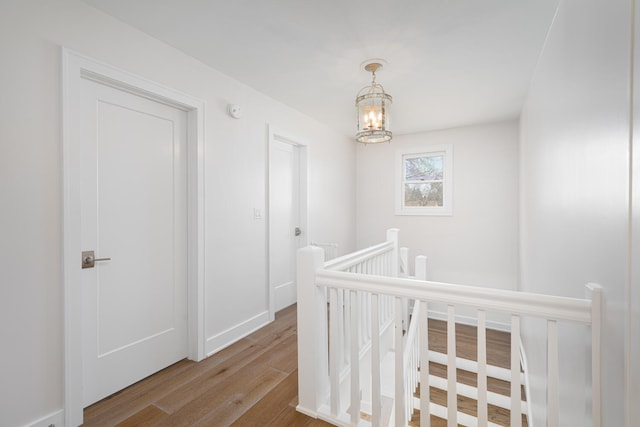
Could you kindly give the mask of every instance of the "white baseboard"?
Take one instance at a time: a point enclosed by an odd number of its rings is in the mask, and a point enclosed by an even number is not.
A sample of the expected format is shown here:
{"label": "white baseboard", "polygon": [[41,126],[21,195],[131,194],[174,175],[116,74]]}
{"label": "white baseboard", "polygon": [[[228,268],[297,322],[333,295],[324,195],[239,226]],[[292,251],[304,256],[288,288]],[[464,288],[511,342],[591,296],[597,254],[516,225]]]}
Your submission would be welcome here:
{"label": "white baseboard", "polygon": [[219,351],[245,337],[253,332],[269,323],[270,323],[269,315],[269,311],[265,311],[261,313],[207,339],[206,343],[205,352],[207,357]]}
{"label": "white baseboard", "polygon": [[275,312],[285,308],[297,302],[297,290],[295,282],[289,282],[275,287]]}
{"label": "white baseboard", "polygon": [[[498,321],[486,320],[486,328],[496,330],[507,332],[511,332],[511,325],[503,322]],[[457,323],[473,326],[477,326],[477,320],[475,317],[457,314],[455,317]],[[448,319],[448,315],[446,312],[431,310],[429,310],[429,318],[432,318],[445,321]]]}
{"label": "white baseboard", "polygon": [[64,427],[64,411],[60,410],[39,419],[26,425],[25,427]]}

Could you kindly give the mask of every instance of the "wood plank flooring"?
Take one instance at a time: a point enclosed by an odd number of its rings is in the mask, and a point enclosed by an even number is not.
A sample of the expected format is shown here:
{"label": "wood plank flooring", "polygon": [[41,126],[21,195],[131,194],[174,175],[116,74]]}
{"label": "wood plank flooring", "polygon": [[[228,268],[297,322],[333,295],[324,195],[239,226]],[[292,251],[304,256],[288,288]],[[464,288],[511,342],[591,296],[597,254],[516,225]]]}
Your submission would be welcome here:
{"label": "wood plank flooring", "polygon": [[[277,312],[275,321],[229,347],[198,363],[187,360],[181,361],[85,409],[83,426],[118,426],[122,427],[143,426],[271,426],[275,427],[298,426],[322,427],[331,425],[296,412],[297,398],[297,350],[296,305]],[[508,367],[508,335],[487,332],[488,359],[499,366]],[[461,327],[457,329],[458,355],[473,359],[475,353],[474,328]],[[441,323],[430,321],[430,349],[446,353],[446,331]],[[458,380],[474,385],[475,377],[458,369]],[[508,395],[508,384],[490,383],[490,389]],[[446,421],[432,416],[432,427],[446,426]],[[429,371],[437,376],[444,368],[431,363]],[[443,399],[434,389],[431,394],[437,399]],[[473,406],[472,402],[461,402],[462,406]],[[447,376],[445,370],[440,375]]]}
{"label": "wood plank flooring", "polygon": [[254,426],[331,426],[326,423],[306,416],[297,412],[297,357],[296,306],[292,306],[276,314],[276,320],[272,323],[216,354],[198,363],[187,360],[181,361],[85,409],[83,426]]}
{"label": "wood plank flooring", "polygon": [[[486,334],[487,364],[510,370],[510,334],[506,332],[487,329]],[[456,324],[456,355],[467,360],[477,361],[477,327],[461,324]],[[447,322],[429,318],[429,350],[447,354]],[[488,404],[488,421],[504,426],[510,426],[510,410]],[[458,411],[473,416],[477,416],[477,400],[458,395],[457,400]],[[487,380],[487,390],[505,396],[510,396],[510,383],[490,377]],[[460,369],[456,369],[456,376],[458,383],[466,384],[473,387],[477,387],[477,374]],[[447,407],[447,392],[430,386],[431,402]],[[447,379],[447,366],[430,361],[429,366],[429,374]],[[431,427],[447,427],[447,421],[431,415]],[[410,425],[417,427],[420,422],[420,410],[415,410]],[[521,398],[526,401],[525,388],[521,387]],[[526,417],[523,413],[522,420],[523,427],[528,426]],[[419,398],[419,388],[414,395]]]}

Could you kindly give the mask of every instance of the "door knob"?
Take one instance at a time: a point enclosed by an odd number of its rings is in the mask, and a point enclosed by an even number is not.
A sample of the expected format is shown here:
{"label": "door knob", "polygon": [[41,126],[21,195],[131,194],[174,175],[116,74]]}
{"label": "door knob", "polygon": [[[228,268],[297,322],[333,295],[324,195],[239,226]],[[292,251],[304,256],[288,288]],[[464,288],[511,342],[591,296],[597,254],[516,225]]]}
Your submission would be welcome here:
{"label": "door knob", "polygon": [[94,251],[83,251],[82,254],[82,267],[83,269],[88,268],[93,268],[95,264],[95,262],[104,261],[108,261],[112,259],[110,258],[95,258],[95,256]]}
{"label": "door knob", "polygon": [[301,227],[295,227],[295,236],[300,236],[302,233],[301,229],[299,228]]}

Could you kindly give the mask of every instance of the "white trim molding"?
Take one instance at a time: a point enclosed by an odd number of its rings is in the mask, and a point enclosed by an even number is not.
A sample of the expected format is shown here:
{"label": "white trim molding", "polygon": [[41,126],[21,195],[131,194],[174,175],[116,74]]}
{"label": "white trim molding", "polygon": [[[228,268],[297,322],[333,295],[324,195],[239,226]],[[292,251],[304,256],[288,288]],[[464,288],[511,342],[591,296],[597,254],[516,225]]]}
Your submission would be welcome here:
{"label": "white trim molding", "polygon": [[269,311],[265,311],[225,330],[207,339],[206,346],[206,356],[208,357],[236,342],[268,324],[271,321],[269,317]]}
{"label": "white trim molding", "polygon": [[299,207],[300,227],[302,231],[300,238],[300,247],[304,247],[308,245],[311,240],[309,237],[309,209],[308,205],[309,195],[309,145],[306,140],[282,131],[272,125],[268,125],[268,139],[266,153],[266,202],[267,210],[266,233],[266,251],[267,255],[266,264],[266,270],[267,285],[269,292],[269,315],[272,322],[275,318],[275,309],[276,305],[275,296],[275,291],[272,287],[271,282],[270,254],[271,250],[271,243],[270,239],[271,229],[270,194],[270,152],[273,142],[277,141],[292,145],[298,148],[299,158]]}
{"label": "white trim molding", "polygon": [[[396,151],[395,164],[395,215],[453,216],[453,144],[441,144],[439,145],[428,145],[398,150]],[[442,181],[442,206],[405,206],[405,159],[408,155],[410,158],[431,157],[442,157],[442,163],[443,175],[441,180],[439,179],[435,182]],[[410,185],[422,185],[417,181],[406,184]],[[423,184],[428,185],[429,181]]]}
{"label": "white trim molding", "polygon": [[63,425],[64,421],[64,410],[59,410],[55,412],[47,415],[41,418],[26,425],[25,427],[49,427],[53,426],[55,427]]}
{"label": "white trim molding", "polygon": [[63,267],[64,295],[64,402],[65,425],[70,427],[82,424],[83,418],[82,346],[81,268],[78,260],[81,252],[79,164],[79,146],[78,125],[80,118],[78,106],[82,79],[88,79],[161,102],[183,110],[187,113],[188,127],[187,149],[188,153],[188,310],[188,355],[191,360],[202,360],[205,356],[204,217],[204,122],[205,102],[66,49],[62,47],[62,112],[63,194]]}

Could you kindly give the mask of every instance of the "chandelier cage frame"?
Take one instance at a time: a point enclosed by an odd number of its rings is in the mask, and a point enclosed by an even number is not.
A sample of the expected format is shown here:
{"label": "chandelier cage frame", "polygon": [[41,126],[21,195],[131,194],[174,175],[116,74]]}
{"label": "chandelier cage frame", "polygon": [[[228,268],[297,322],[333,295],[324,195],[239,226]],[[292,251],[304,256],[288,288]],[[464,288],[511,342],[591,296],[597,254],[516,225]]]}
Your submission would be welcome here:
{"label": "chandelier cage frame", "polygon": [[392,138],[392,133],[390,129],[390,108],[393,100],[391,95],[387,94],[382,85],[376,82],[376,71],[383,66],[378,63],[370,63],[363,68],[372,73],[372,80],[371,84],[362,88],[357,94],[355,103],[357,114],[357,127],[356,140],[361,143],[366,144],[370,144],[386,142],[390,142]]}

